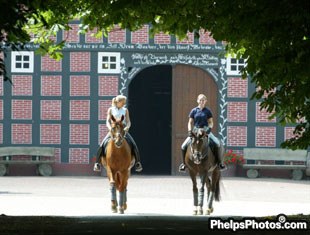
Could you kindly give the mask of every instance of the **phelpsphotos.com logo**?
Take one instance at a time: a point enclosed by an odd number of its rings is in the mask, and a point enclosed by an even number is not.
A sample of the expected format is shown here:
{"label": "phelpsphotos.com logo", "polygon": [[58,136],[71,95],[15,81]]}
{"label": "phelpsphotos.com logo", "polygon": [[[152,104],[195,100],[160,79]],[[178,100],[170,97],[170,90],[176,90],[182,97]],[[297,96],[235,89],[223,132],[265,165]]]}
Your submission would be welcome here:
{"label": "phelpsphotos.com logo", "polygon": [[216,218],[210,218],[209,223],[209,229],[214,230],[230,230],[234,231],[243,230],[292,230],[290,229],[299,230],[308,230],[310,227],[307,221],[299,220],[288,220],[287,216],[283,214],[279,214],[275,219],[265,219],[261,220],[257,218],[244,218],[240,220],[231,218],[226,219]]}

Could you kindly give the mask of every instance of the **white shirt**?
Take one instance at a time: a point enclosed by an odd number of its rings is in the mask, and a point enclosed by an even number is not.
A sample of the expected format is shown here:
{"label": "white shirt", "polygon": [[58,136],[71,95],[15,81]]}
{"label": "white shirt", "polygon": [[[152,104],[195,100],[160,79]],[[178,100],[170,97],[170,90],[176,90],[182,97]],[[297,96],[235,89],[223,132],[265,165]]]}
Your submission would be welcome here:
{"label": "white shirt", "polygon": [[120,108],[115,107],[117,106],[112,106],[111,109],[111,114],[117,119],[121,119],[122,115],[124,115],[124,117],[123,124],[126,125],[126,114],[127,108],[124,107]]}

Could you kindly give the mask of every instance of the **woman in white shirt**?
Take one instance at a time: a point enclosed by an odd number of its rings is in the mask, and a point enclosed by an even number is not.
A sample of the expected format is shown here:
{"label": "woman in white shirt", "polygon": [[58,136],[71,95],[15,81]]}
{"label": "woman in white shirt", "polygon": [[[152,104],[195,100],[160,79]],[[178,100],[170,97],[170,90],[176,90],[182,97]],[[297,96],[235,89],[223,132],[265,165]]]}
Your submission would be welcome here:
{"label": "woman in white shirt", "polygon": [[[128,109],[125,106],[127,100],[127,96],[119,95],[112,99],[112,106],[108,109],[107,113],[106,124],[109,131],[111,130],[111,115],[113,115],[116,119],[120,119],[123,115],[125,117],[123,121],[123,123],[125,127],[124,129],[127,133],[125,138],[130,146],[135,157],[135,169],[137,172],[141,172],[143,168],[140,160],[140,156],[138,148],[134,140],[130,134],[128,132],[131,125],[129,113]],[[110,133],[108,133],[102,141],[98,150],[97,155],[97,160],[94,166],[94,171],[101,171],[101,167],[99,161],[99,159],[101,155],[101,153],[105,153],[105,149],[106,145],[110,139]]]}

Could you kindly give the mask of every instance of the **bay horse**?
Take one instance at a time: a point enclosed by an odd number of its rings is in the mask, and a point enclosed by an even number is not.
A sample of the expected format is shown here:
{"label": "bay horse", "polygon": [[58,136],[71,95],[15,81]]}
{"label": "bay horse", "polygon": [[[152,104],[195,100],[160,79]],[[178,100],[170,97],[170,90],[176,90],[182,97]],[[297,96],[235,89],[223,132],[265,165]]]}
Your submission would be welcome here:
{"label": "bay horse", "polygon": [[[127,186],[131,168],[134,164],[134,156],[132,155],[130,146],[125,138],[126,133],[124,130],[123,119],[124,121],[124,115],[119,119],[117,121],[113,115],[111,117],[111,129],[110,134],[111,138],[107,144],[106,149],[105,157],[103,157],[103,152],[101,156],[101,163],[106,169],[110,185],[111,201],[111,209],[113,213],[119,212],[122,215],[127,208]],[[118,193],[118,200],[117,197],[117,191]]]}
{"label": "bay horse", "polygon": [[[221,174],[219,169],[217,166],[217,162],[209,144],[208,136],[203,128],[195,128],[192,132],[193,134],[185,156],[185,163],[189,171],[189,174],[192,180],[193,200],[194,209],[193,210],[193,215],[203,215],[204,195],[204,187],[206,184],[207,194],[207,208],[205,214],[210,215],[213,211],[213,201],[220,201],[220,184]],[[200,187],[198,191],[197,185],[197,181],[198,175],[200,180]]]}

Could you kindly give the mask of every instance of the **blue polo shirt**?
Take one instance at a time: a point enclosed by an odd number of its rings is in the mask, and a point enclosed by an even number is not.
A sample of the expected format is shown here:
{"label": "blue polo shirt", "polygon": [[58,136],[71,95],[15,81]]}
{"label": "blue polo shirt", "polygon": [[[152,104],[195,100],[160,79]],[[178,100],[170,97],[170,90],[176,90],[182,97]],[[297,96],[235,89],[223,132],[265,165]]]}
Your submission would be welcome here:
{"label": "blue polo shirt", "polygon": [[212,118],[212,114],[210,110],[206,107],[202,109],[198,108],[200,107],[196,107],[192,109],[189,115],[189,117],[194,119],[194,126],[200,128],[205,127],[203,126],[208,126],[208,119],[211,118]]}

